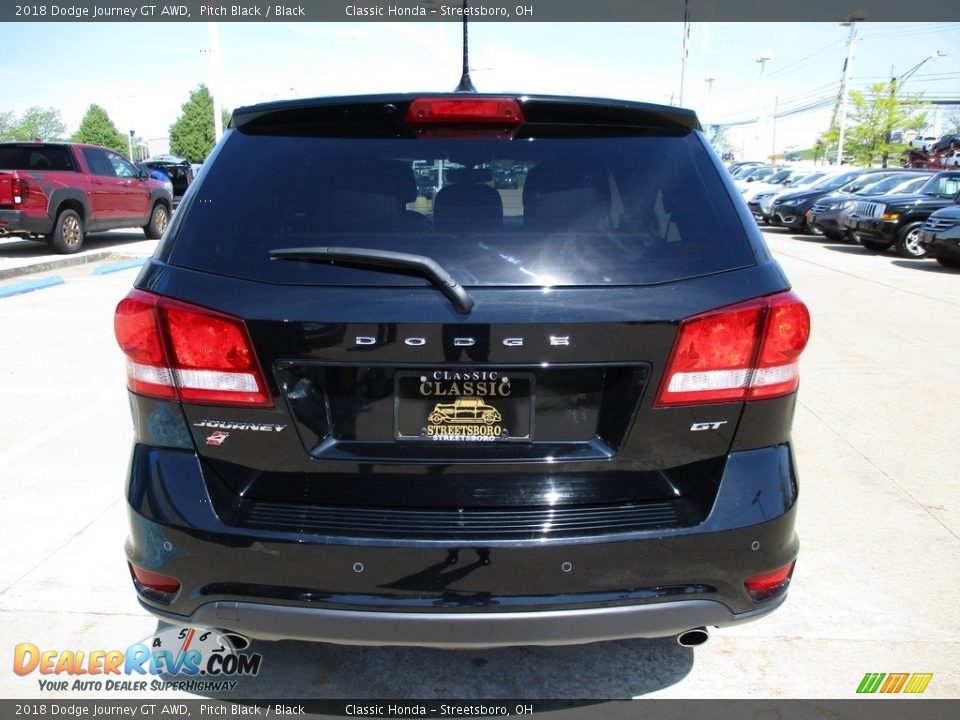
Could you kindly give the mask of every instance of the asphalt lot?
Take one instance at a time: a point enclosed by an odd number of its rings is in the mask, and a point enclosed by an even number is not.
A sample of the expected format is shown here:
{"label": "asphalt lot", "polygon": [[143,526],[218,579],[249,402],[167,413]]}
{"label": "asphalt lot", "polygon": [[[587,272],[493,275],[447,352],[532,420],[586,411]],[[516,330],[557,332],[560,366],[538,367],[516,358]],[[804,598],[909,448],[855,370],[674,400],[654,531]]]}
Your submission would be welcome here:
{"label": "asphalt lot", "polygon": [[[563,648],[519,648],[478,651],[354,648],[292,642],[255,644],[264,661],[258,679],[241,681],[233,697],[413,698],[850,698],[865,672],[933,672],[924,698],[960,698],[960,616],[956,611],[960,579],[960,463],[955,449],[960,387],[951,374],[960,352],[960,274],[928,261],[909,261],[773,230],[766,237],[813,317],[813,338],[804,356],[794,436],[801,476],[801,554],[788,601],[778,612],[756,623],[713,632],[710,642],[695,650],[680,648],[672,639],[624,641]],[[91,243],[91,251],[111,253],[90,263],[0,279],[0,290],[14,282],[55,276],[64,282],[0,300],[0,487],[0,542],[6,549],[0,568],[0,698],[106,698],[107,693],[51,693],[39,690],[37,673],[23,678],[11,672],[14,646],[28,641],[44,649],[118,650],[154,634],[158,624],[135,603],[123,555],[126,521],[122,492],[131,434],[122,360],[112,335],[112,311],[138,272],[116,264],[152,250],[139,233],[116,233],[116,242]],[[0,272],[26,250],[0,245]],[[142,697],[136,693],[114,693],[109,696]],[[93,275],[97,267],[117,271]]]}

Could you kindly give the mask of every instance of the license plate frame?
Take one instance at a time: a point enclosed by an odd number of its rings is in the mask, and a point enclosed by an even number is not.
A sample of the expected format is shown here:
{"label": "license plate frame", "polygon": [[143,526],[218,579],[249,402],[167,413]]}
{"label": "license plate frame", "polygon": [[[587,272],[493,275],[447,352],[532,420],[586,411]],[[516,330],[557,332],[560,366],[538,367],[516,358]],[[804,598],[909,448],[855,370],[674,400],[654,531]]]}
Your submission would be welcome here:
{"label": "license plate frame", "polygon": [[399,441],[416,442],[477,443],[484,442],[532,442],[534,434],[535,377],[532,372],[506,370],[452,369],[398,370],[394,376],[394,438]]}

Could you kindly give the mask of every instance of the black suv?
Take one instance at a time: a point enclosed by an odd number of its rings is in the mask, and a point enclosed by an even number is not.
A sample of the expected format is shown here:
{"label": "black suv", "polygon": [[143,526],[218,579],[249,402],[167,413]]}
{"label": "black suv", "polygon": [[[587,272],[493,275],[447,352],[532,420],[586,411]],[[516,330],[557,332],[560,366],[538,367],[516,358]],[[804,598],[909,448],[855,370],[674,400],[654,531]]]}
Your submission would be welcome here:
{"label": "black suv", "polygon": [[[127,555],[140,603],[165,621],[229,629],[259,639],[301,638],[341,643],[462,647],[568,643],[675,635],[688,646],[706,640],[705,629],[762,617],[783,603],[799,549],[794,525],[798,487],[790,437],[801,355],[811,323],[691,112],[670,107],[582,98],[454,94],[374,96],[281,102],[241,108],[115,317],[116,336],[124,352],[136,434],[126,491],[131,521]],[[527,166],[523,188],[495,190],[489,167]],[[432,199],[417,194],[416,167],[437,167],[441,185]]]}
{"label": "black suv", "polygon": [[902,258],[922,258],[928,253],[927,246],[921,242],[921,231],[925,221],[937,210],[947,207],[960,199],[960,170],[939,172],[933,175],[917,193],[869,197],[857,202],[851,215],[844,218],[844,222],[853,232],[856,238],[868,251],[881,252],[892,246]]}

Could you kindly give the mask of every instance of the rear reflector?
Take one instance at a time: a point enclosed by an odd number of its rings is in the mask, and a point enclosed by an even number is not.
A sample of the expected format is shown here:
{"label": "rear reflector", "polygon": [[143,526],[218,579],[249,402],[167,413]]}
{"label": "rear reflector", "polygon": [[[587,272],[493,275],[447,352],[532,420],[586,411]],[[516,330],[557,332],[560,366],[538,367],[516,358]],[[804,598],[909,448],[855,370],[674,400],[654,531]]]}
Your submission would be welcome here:
{"label": "rear reflector", "polygon": [[128,387],[138,394],[201,404],[272,406],[244,324],[239,319],[135,289],[118,305],[115,315],[115,333],[120,347],[127,356]]}
{"label": "rear reflector", "polygon": [[782,592],[789,584],[795,565],[795,561],[788,565],[772,571],[749,577],[745,580],[744,585],[747,592],[754,601],[761,601]]}
{"label": "rear reflector", "polygon": [[793,293],[785,292],[708,312],[682,321],[655,404],[658,407],[678,405],[738,401],[782,396],[795,390],[799,382],[798,357],[806,345],[810,330],[810,319],[806,307]]}
{"label": "rear reflector", "polygon": [[519,125],[525,121],[518,102],[512,98],[487,98],[465,97],[461,98],[425,97],[412,101],[407,111],[406,122],[412,124],[437,123],[485,123]]}
{"label": "rear reflector", "polygon": [[133,564],[129,564],[132,573],[136,581],[144,588],[151,591],[162,593],[173,593],[180,589],[180,582],[174,577],[148,571],[141,568]]}

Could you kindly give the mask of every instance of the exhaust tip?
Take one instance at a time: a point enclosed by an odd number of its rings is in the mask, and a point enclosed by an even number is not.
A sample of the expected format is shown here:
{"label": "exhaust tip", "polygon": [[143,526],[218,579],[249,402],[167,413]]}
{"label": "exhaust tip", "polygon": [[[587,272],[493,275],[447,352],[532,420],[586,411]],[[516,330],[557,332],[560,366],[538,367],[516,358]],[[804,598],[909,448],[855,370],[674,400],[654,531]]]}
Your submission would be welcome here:
{"label": "exhaust tip", "polygon": [[250,639],[234,631],[226,630],[221,633],[222,638],[228,641],[234,651],[242,651],[247,649],[251,643]]}
{"label": "exhaust tip", "polygon": [[700,627],[680,633],[677,637],[678,644],[684,647],[696,647],[704,644],[709,638],[709,631],[704,627]]}

